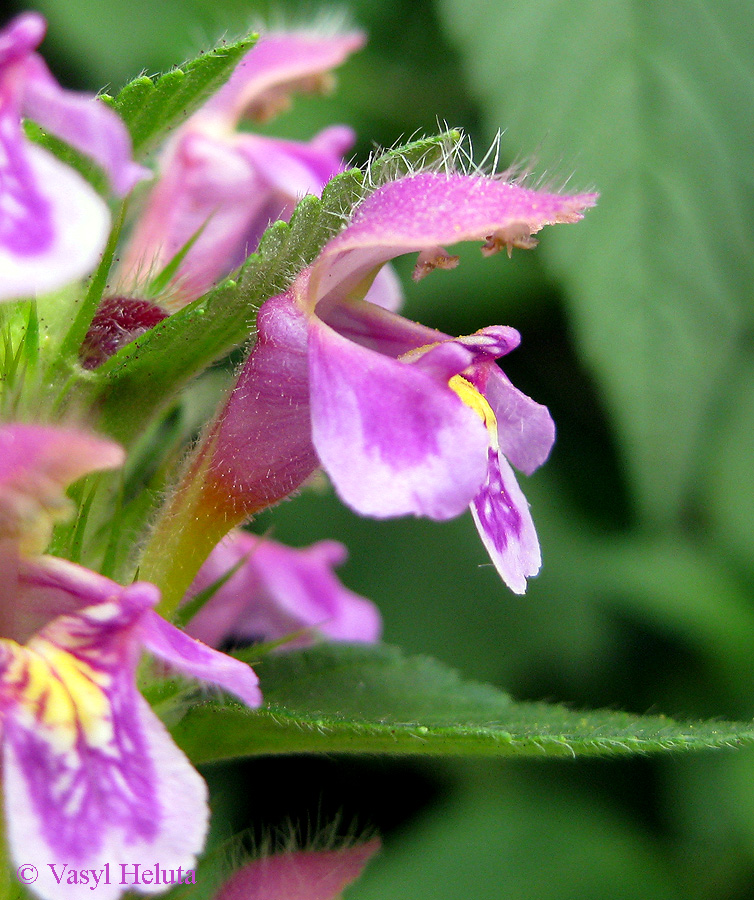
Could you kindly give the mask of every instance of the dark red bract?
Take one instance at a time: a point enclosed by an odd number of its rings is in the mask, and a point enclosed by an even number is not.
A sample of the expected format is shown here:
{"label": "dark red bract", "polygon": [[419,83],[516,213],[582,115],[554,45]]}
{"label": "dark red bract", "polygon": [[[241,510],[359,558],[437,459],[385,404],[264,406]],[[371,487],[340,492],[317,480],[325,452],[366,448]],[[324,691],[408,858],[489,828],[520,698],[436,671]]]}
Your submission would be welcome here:
{"label": "dark red bract", "polygon": [[113,296],[105,299],[97,310],[80,350],[81,365],[87,369],[95,369],[120,349],[164,320],[169,315],[166,311],[151,301],[123,296]]}

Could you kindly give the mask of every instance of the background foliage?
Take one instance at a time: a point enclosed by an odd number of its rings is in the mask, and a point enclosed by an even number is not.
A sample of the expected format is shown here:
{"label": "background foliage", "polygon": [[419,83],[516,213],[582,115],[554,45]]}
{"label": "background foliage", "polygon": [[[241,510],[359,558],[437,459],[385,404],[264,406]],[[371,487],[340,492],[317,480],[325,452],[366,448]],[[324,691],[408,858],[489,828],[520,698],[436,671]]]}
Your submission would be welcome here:
{"label": "background foliage", "polygon": [[[342,572],[348,585],[380,603],[390,643],[437,657],[469,677],[494,683],[521,700],[542,700],[693,718],[754,716],[754,351],[751,289],[754,182],[750,123],[754,86],[754,27],[745,5],[732,0],[536,0],[526,4],[503,0],[350,0],[349,15],[370,33],[370,46],[342,69],[338,93],[327,99],[303,99],[269,131],[303,139],[332,121],[348,122],[360,133],[354,160],[362,163],[373,146],[437,130],[437,119],[470,130],[480,158],[502,126],[501,167],[518,161],[555,187],[599,188],[602,202],[579,226],[547,231],[537,252],[482,261],[474,248],[463,251],[461,267],[408,287],[408,315],[452,333],[467,333],[489,323],[512,324],[523,332],[523,345],[505,364],[512,381],[552,410],[560,433],[552,461],[525,484],[542,540],[545,568],[524,599],[509,595],[487,562],[470,521],[373,523],[355,518],[324,489],[284,504],[256,524],[295,544],[332,536],[348,543],[352,559]],[[385,834],[385,852],[348,896],[355,900],[617,898],[716,900],[754,897],[754,751],[658,759],[420,763],[277,759],[205,767],[216,797],[217,846],[235,828],[316,831],[338,814],[345,833],[377,827]],[[223,32],[237,36],[253,18],[279,16],[281,6],[247,0],[38,0],[51,25],[45,51],[59,77],[70,86],[115,90],[141,70],[151,74],[179,63]],[[298,3],[286,21],[305,18]]]}

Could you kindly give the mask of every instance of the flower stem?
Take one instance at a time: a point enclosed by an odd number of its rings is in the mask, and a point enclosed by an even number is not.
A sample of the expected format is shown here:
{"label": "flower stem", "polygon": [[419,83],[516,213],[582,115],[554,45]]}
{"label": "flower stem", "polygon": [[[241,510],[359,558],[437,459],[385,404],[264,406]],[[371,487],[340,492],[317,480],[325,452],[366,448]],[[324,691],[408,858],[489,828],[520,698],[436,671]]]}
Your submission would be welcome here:
{"label": "flower stem", "polygon": [[182,479],[179,487],[163,508],[141,556],[138,572],[139,578],[152,582],[160,589],[162,599],[156,610],[168,619],[176,610],[204,560],[235,523],[222,516],[213,516],[204,499],[204,470],[210,463],[211,454],[207,454],[193,466],[187,476]]}

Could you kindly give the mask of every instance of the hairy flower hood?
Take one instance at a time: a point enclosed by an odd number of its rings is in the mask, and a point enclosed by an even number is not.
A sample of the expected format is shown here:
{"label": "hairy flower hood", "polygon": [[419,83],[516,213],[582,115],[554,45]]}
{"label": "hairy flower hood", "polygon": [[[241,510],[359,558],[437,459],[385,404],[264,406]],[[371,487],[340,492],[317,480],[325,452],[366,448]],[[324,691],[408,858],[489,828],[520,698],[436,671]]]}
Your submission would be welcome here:
{"label": "hairy flower hood", "polygon": [[443,247],[466,241],[483,241],[485,255],[516,246],[533,247],[531,237],[547,225],[576,222],[582,218],[584,209],[596,201],[596,194],[558,195],[535,190],[497,178],[439,172],[423,172],[393,181],[372,192],[356,209],[348,226],[327,244],[312,265],[295,282],[291,292],[302,309],[311,313],[320,302],[334,303],[348,299],[382,264],[405,253],[420,252],[417,274],[425,274],[435,267],[445,267],[450,259]]}

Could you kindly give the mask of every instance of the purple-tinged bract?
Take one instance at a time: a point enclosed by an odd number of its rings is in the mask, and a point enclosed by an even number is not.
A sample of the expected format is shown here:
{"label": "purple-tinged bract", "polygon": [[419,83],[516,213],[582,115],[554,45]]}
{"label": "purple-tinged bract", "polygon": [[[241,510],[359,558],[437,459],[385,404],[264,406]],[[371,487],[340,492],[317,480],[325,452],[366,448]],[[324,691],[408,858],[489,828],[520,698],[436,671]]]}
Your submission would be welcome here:
{"label": "purple-tinged bract", "polygon": [[314,851],[297,850],[263,857],[247,864],[237,871],[219,891],[216,900],[339,900],[343,890],[357,878],[371,857],[376,853],[380,846],[379,839],[373,839],[366,843],[338,849]]}

